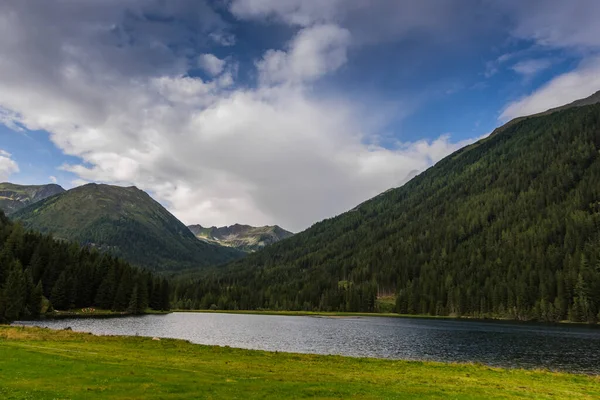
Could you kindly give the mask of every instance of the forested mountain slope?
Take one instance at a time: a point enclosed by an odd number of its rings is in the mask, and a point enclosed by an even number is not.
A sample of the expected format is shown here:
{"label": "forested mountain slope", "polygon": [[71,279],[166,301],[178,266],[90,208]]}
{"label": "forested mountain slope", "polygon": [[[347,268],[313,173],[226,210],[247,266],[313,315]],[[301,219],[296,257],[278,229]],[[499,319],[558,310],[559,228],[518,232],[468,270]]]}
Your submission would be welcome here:
{"label": "forested mountain slope", "polygon": [[558,320],[568,318],[575,321],[595,320],[600,308],[600,105],[594,104],[523,119],[498,130],[495,134],[449,156],[402,187],[386,192],[337,217],[320,222],[303,232],[231,264],[228,268],[188,286],[182,284],[177,292],[178,300],[192,306],[204,307],[213,303],[222,308],[267,308],[372,311],[377,294],[397,293],[397,312],[440,315],[503,316],[522,319]]}
{"label": "forested mountain slope", "polygon": [[0,323],[26,318],[37,318],[42,310],[43,297],[48,298],[55,309],[64,310],[72,308],[93,307],[138,313],[143,312],[149,307],[158,310],[169,310],[169,287],[167,281],[156,278],[150,273],[139,270],[120,260],[77,245],[58,241],[49,236],[27,231],[19,224],[12,224],[0,210]]}
{"label": "forested mountain slope", "polygon": [[187,226],[190,230],[198,239],[219,245],[228,247],[232,247],[245,252],[253,252],[261,249],[266,246],[287,238],[293,236],[293,233],[287,231],[276,225],[272,226],[253,227],[248,225],[235,224],[230,226],[216,227],[203,227],[200,225],[193,225]]}
{"label": "forested mountain slope", "polygon": [[146,193],[134,187],[122,187],[98,184],[88,184],[70,190],[60,195],[49,198],[25,208],[12,215],[12,219],[21,220],[25,227],[52,234],[57,238],[73,241],[109,252],[134,264],[158,271],[188,269],[223,263],[244,255],[237,250],[204,243],[195,238],[188,228]]}
{"label": "forested mountain slope", "polygon": [[21,185],[5,182],[0,184],[0,210],[4,211],[7,215],[13,213],[26,206],[42,200],[46,198],[66,191],[60,186],[55,184],[41,185]]}

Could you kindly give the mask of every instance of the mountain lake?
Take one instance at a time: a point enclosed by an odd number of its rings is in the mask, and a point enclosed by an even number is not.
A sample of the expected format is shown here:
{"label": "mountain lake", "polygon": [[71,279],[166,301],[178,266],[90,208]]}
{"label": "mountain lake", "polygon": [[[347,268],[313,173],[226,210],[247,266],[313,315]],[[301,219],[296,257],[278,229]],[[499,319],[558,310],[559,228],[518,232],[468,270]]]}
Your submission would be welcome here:
{"label": "mountain lake", "polygon": [[183,339],[198,344],[226,346],[270,351],[343,355],[348,356],[450,362],[471,362],[500,367],[535,369],[540,368],[558,371],[593,374],[600,374],[600,331],[597,327],[578,325],[551,325],[497,321],[484,321],[440,319],[374,317],[328,317],[174,312],[166,315],[151,315],[105,319],[70,319],[16,322],[16,324],[61,329],[70,327],[75,331],[90,332],[97,335],[127,335]]}

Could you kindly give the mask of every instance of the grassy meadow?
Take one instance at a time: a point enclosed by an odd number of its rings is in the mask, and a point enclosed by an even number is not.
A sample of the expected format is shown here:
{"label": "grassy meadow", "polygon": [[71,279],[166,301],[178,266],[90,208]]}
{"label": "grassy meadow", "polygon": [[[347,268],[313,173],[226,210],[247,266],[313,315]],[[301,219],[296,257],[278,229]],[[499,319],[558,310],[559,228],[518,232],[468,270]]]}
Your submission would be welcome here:
{"label": "grassy meadow", "polygon": [[34,328],[0,326],[0,399],[86,399],[97,398],[120,399],[221,399],[225,398],[262,399],[307,398],[343,399],[398,399],[413,398],[436,399],[510,399],[515,398],[538,399],[600,399],[600,377],[539,371],[507,370],[478,365],[402,361],[266,352],[190,344],[186,341],[165,339],[159,341],[140,337],[94,336],[90,334]]}

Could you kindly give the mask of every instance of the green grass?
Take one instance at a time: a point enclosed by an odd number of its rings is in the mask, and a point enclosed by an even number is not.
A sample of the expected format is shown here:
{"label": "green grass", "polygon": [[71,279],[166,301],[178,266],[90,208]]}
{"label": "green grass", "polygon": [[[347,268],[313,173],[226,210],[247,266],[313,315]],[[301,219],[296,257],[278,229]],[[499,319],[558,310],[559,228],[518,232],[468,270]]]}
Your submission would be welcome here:
{"label": "green grass", "polygon": [[197,345],[178,340],[154,341],[148,338],[104,336],[44,329],[0,326],[0,399],[82,399],[99,398],[122,399],[212,399],[235,398],[251,399],[316,398],[339,399],[343,398],[372,399],[418,398],[500,399],[520,398],[539,399],[600,399],[600,377],[535,371],[507,370],[477,365],[398,361],[266,352]]}

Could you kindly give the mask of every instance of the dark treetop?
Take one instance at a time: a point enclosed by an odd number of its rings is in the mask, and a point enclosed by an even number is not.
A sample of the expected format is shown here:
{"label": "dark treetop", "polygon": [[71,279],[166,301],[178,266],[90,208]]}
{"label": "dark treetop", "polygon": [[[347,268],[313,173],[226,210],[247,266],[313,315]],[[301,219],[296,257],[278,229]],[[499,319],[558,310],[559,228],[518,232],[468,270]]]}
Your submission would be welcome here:
{"label": "dark treetop", "polygon": [[78,245],[56,240],[49,236],[25,230],[21,224],[12,224],[0,210],[0,322],[37,317],[42,313],[54,309],[61,310],[92,307],[134,313],[143,313],[148,307],[158,310],[169,310],[169,286],[166,280],[157,278],[150,273],[139,270],[118,259]]}

